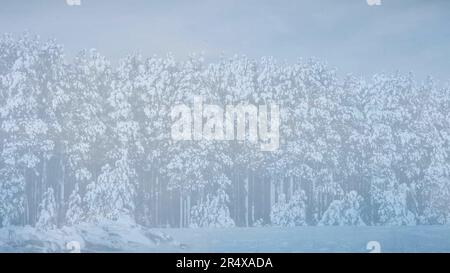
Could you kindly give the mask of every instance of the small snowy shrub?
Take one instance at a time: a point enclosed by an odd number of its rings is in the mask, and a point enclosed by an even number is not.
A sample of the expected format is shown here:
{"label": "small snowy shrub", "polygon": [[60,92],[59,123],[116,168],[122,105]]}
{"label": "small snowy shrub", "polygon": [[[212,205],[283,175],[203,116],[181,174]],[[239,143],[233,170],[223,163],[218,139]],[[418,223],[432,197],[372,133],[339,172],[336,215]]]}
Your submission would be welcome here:
{"label": "small snowy shrub", "polygon": [[416,223],[415,215],[408,209],[407,204],[407,200],[408,186],[404,184],[394,186],[388,190],[387,189],[381,197],[378,211],[381,225],[415,225]]}
{"label": "small snowy shrub", "polygon": [[337,226],[346,225],[365,225],[363,221],[360,216],[360,205],[364,199],[358,195],[356,191],[351,191],[341,200],[334,200],[330,205],[323,215],[318,225],[339,225]]}
{"label": "small snowy shrub", "polygon": [[228,207],[228,197],[224,189],[219,189],[216,195],[208,195],[207,200],[191,208],[191,227],[234,227],[235,225],[234,221],[231,219],[230,214]]}
{"label": "small snowy shrub", "polygon": [[306,196],[304,191],[296,191],[292,196],[290,200],[286,202],[286,198],[284,194],[281,194],[278,201],[272,208],[270,216],[271,222],[273,225],[286,227],[299,226],[306,225]]}
{"label": "small snowy shrub", "polygon": [[56,228],[57,221],[56,206],[53,189],[52,188],[48,188],[48,189],[44,194],[42,201],[39,207],[40,210],[38,220],[36,224],[36,227],[40,229],[47,230]]}

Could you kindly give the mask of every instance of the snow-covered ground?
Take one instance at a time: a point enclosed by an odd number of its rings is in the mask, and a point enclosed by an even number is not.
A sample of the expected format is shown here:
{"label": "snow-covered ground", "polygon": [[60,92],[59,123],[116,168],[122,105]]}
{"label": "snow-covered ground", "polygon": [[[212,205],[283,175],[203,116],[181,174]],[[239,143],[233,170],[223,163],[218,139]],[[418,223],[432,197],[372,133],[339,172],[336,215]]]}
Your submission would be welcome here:
{"label": "snow-covered ground", "polygon": [[266,227],[252,228],[223,228],[179,229],[149,229],[133,224],[117,222],[106,222],[95,225],[83,224],[71,228],[67,227],[50,231],[39,231],[30,227],[10,228],[0,229],[0,252],[70,252],[75,250],[73,243],[79,244],[81,252],[369,252],[367,245],[371,240],[379,243],[382,252],[450,252],[450,226],[357,227],[346,226],[342,227],[305,227],[283,228]]}
{"label": "snow-covered ground", "polygon": [[313,226],[309,227],[277,228],[241,228],[219,229],[166,229],[163,231],[188,246],[182,251],[203,252],[369,252],[367,248],[368,242],[375,241],[380,244],[381,252],[450,252],[450,226],[404,226],[388,227],[384,226],[368,227],[342,226],[338,227],[328,226]]}

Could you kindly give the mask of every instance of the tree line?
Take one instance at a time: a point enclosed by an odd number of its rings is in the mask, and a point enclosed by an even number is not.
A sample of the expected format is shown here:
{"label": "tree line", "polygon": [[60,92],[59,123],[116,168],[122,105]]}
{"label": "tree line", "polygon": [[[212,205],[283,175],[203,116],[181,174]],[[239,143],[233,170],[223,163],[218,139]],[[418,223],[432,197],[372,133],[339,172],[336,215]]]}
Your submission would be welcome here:
{"label": "tree line", "polygon": [[[3,35],[0,42],[0,225],[27,225],[50,228],[129,216],[140,224],[153,227],[297,226],[304,225],[392,225],[447,224],[450,218],[450,115],[450,87],[436,84],[431,78],[419,82],[412,74],[379,74],[367,79],[351,75],[338,77],[336,71],[318,60],[310,59],[290,63],[278,62],[272,58],[250,59],[242,55],[208,62],[196,54],[180,61],[171,56],[145,58],[138,54],[131,54],[114,66],[96,50],[82,50],[70,61],[65,57],[63,47],[55,41],[43,41],[29,34],[19,36]],[[173,141],[170,136],[172,121],[170,115],[171,108],[179,103],[192,104],[193,96],[202,96],[209,103],[223,105],[246,103],[257,105],[277,104],[280,108],[280,149],[271,152],[261,151],[259,145],[246,141]]]}

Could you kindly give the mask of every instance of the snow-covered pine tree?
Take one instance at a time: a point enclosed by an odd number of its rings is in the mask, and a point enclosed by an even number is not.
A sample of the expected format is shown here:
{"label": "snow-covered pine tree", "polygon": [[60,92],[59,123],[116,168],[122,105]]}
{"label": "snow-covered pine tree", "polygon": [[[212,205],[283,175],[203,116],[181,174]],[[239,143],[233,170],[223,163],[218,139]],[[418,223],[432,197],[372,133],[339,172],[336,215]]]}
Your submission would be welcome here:
{"label": "snow-covered pine tree", "polygon": [[82,201],[82,199],[79,193],[79,188],[78,184],[75,184],[75,187],[70,196],[68,202],[68,207],[66,212],[65,219],[66,224],[70,225],[74,225],[79,223],[83,220],[84,216],[83,206]]}
{"label": "snow-covered pine tree", "polygon": [[100,172],[103,165],[109,163],[106,159],[107,151],[111,148],[106,146],[111,141],[112,134],[106,131],[106,95],[111,88],[112,79],[111,70],[108,61],[95,50],[83,50],[75,57],[73,62],[66,66],[66,75],[64,91],[61,96],[66,97],[62,115],[63,117],[62,129],[65,137],[62,148],[64,162],[60,163],[67,184],[67,188],[73,188],[77,184],[85,186],[98,178],[95,176]]}
{"label": "snow-covered pine tree", "polygon": [[56,228],[57,222],[57,218],[56,205],[53,188],[49,187],[47,190],[44,194],[41,203],[39,207],[39,213],[38,220],[36,224],[36,228],[47,230]]}
{"label": "snow-covered pine tree", "polygon": [[134,178],[135,176],[134,171],[130,166],[126,152],[122,151],[121,156],[112,167],[108,164],[104,165],[98,179],[87,186],[85,198],[87,220],[91,221],[95,221],[103,219],[116,220],[123,215],[129,216],[134,214],[134,201],[135,189]]}
{"label": "snow-covered pine tree", "polygon": [[0,227],[4,227],[13,224],[18,224],[19,217],[22,216],[25,209],[24,206],[24,198],[25,184],[24,177],[15,171],[11,170],[0,170]]}

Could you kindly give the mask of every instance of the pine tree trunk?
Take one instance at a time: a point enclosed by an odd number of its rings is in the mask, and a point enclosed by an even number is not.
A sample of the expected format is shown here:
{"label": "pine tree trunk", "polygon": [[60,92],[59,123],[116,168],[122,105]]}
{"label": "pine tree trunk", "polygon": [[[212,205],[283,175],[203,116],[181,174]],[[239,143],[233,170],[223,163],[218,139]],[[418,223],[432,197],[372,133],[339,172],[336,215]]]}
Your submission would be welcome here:
{"label": "pine tree trunk", "polygon": [[245,226],[248,227],[249,223],[249,202],[248,194],[249,188],[249,179],[248,170],[247,172],[247,176],[244,180],[244,192],[245,198],[244,202],[245,202],[244,206],[245,214],[244,218],[245,222]]}
{"label": "pine tree trunk", "polygon": [[180,192],[179,209],[179,213],[180,217],[179,222],[179,227],[182,228],[183,226],[183,194]]}
{"label": "pine tree trunk", "polygon": [[159,226],[159,182],[158,175],[156,175],[155,180],[155,220],[156,226]]}
{"label": "pine tree trunk", "polygon": [[270,204],[269,215],[271,214],[273,205],[275,204],[275,185],[273,177],[271,177],[270,182],[270,193],[269,191]]}
{"label": "pine tree trunk", "polygon": [[294,188],[293,190],[294,185],[293,176],[291,175],[289,179],[289,199],[293,199],[292,198],[294,192]]}
{"label": "pine tree trunk", "polygon": [[190,218],[191,202],[191,198],[190,193],[187,197],[187,201],[186,216],[186,227],[189,227],[190,225]]}
{"label": "pine tree trunk", "polygon": [[34,189],[33,208],[33,225],[35,225],[37,221],[38,207],[39,207],[38,194],[39,191],[38,186],[38,179],[37,177],[33,175],[33,180],[34,186],[33,191]]}
{"label": "pine tree trunk", "polygon": [[251,172],[251,192],[250,190],[251,196],[251,210],[250,221],[250,225],[254,225],[253,224],[255,220],[254,218],[255,216],[255,185],[254,176],[254,172]]}
{"label": "pine tree trunk", "polygon": [[65,170],[64,157],[65,156],[61,155],[60,160],[61,175],[60,184],[60,202],[59,207],[60,215],[60,219],[59,223],[63,223],[64,222],[64,218],[65,198]]}

